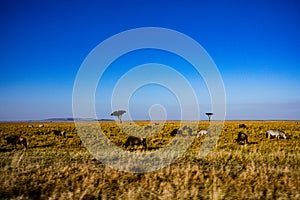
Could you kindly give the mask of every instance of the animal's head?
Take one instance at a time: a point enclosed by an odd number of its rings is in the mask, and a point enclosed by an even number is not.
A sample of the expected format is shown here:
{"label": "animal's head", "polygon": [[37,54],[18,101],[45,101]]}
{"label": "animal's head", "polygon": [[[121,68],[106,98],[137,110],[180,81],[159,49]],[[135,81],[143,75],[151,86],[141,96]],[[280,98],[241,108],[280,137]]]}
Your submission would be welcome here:
{"label": "animal's head", "polygon": [[126,149],[128,146],[127,142],[126,144],[125,142],[122,146],[122,149],[125,150],[126,150]]}
{"label": "animal's head", "polygon": [[142,145],[143,145],[145,149],[147,149],[147,145],[146,138],[141,138]]}
{"label": "animal's head", "polygon": [[281,138],[283,139],[287,139],[287,137],[285,133],[281,132],[280,135]]}
{"label": "animal's head", "polygon": [[265,136],[266,136],[267,139],[269,137],[269,133],[267,131]]}
{"label": "animal's head", "polygon": [[20,137],[19,139],[20,143],[24,145],[25,148],[27,148],[27,141],[25,137]]}

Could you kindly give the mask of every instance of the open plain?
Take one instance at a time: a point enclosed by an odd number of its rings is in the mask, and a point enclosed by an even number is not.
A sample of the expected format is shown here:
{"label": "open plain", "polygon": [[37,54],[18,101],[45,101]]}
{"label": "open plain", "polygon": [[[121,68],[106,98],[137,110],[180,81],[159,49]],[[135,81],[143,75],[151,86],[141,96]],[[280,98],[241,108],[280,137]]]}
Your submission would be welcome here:
{"label": "open plain", "polygon": [[[208,128],[209,122],[199,121],[201,122],[189,122],[188,126],[196,127],[196,131],[190,133],[194,139],[187,151],[173,163],[156,171],[144,173],[132,173],[115,170],[93,158],[78,135],[75,124],[70,122],[26,123],[0,123],[0,199],[7,199],[300,199],[300,125],[294,121],[226,121],[216,145],[207,156],[200,158],[198,153],[206,136],[196,137],[198,131]],[[173,139],[170,133],[179,126],[179,122],[168,121],[159,129],[152,128],[160,123],[144,122],[123,122],[121,126],[126,127],[128,131],[119,128],[119,124],[115,122],[99,122],[102,129],[111,142],[117,146],[122,147],[130,133],[134,133],[136,125],[145,129],[153,130],[153,135],[147,138],[147,152],[155,151],[169,144]],[[11,135],[26,137],[28,148],[18,143],[15,147],[4,139]],[[289,139],[266,139],[266,133],[269,129],[283,131]],[[238,144],[235,140],[239,131],[248,135],[249,144]],[[65,135],[54,134],[55,130],[64,131]],[[239,124],[246,124],[240,128]]]}

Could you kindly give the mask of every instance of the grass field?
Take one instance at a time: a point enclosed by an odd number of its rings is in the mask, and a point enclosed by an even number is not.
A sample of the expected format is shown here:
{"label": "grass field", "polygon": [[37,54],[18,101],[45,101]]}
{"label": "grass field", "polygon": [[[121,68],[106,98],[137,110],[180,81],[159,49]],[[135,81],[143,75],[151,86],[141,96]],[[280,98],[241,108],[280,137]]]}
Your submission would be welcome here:
{"label": "grass field", "polygon": [[[74,123],[44,123],[44,127],[38,128],[38,123],[30,123],[34,127],[28,127],[28,123],[0,123],[0,199],[7,199],[300,199],[300,125],[292,121],[226,121],[222,133],[213,149],[207,156],[200,158],[199,152],[204,140],[205,136],[198,138],[194,137],[192,144],[184,154],[172,164],[156,171],[145,173],[130,173],[113,169],[93,158],[79,138]],[[151,131],[147,133],[147,143],[149,152],[155,151],[168,145],[173,139],[169,134],[173,129],[178,127],[179,122],[168,122],[164,124],[145,122],[123,122],[120,128],[116,122],[101,122],[100,124],[104,132],[114,145],[121,147],[125,143],[128,133],[135,134],[143,134],[138,132],[146,129],[136,129],[137,125],[141,127],[151,126]],[[16,150],[12,145],[7,145],[5,137],[13,134],[22,135],[28,139],[28,148],[24,149],[19,145]],[[291,139],[285,140],[269,139],[265,138],[265,134],[268,129],[276,129],[284,131]],[[238,145],[234,140],[240,130],[248,135],[250,141],[258,144]],[[208,122],[189,122],[188,126],[195,127],[197,131],[209,127]],[[66,131],[66,138],[54,135],[52,130],[61,130]],[[239,129],[238,125],[243,123],[247,125],[247,129]],[[196,131],[191,134],[195,135]]]}

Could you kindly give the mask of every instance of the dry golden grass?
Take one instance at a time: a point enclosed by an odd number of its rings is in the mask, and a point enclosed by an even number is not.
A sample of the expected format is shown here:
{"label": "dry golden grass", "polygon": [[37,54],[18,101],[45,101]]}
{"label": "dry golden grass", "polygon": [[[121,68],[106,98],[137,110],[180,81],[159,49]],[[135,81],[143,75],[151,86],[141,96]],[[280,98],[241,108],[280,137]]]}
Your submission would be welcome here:
{"label": "dry golden grass", "polygon": [[[300,199],[300,148],[300,125],[296,125],[293,121],[246,121],[242,122],[230,121],[225,123],[222,133],[215,148],[205,157],[200,158],[198,154],[205,137],[195,139],[186,153],[172,164],[154,172],[144,173],[128,173],[115,170],[94,160],[81,142],[73,123],[44,123],[45,127],[37,128],[38,123],[31,123],[35,127],[29,128],[27,123],[0,123],[0,199],[7,199]],[[148,122],[136,122],[141,127],[152,126],[147,141],[150,151],[154,151],[167,145],[172,139],[169,135],[170,130],[179,127],[179,122],[167,122],[161,130],[154,127],[161,125]],[[121,130],[115,122],[102,122],[101,127],[115,145],[122,146],[126,140],[128,133],[139,134],[137,128],[128,122],[124,122]],[[5,136],[12,134],[19,134],[28,138],[29,148],[25,150],[19,146],[16,150],[10,145],[6,145]],[[265,134],[268,129],[277,129],[286,132],[290,139],[286,140],[266,139]],[[257,142],[257,144],[239,145],[234,142],[238,131],[244,131],[248,136],[250,142]],[[198,130],[207,128],[209,124],[205,122],[189,122],[189,127],[197,127]],[[55,136],[51,131],[56,129],[65,130],[67,134],[66,138]],[[242,123],[247,124],[247,129],[241,129],[237,127]]]}

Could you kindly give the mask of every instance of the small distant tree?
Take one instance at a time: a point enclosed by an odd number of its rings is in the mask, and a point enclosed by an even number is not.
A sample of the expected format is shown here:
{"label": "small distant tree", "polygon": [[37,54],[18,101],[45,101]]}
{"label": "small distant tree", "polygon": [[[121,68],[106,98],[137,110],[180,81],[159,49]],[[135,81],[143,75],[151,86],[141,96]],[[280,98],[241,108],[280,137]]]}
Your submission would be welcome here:
{"label": "small distant tree", "polygon": [[111,116],[116,116],[119,120],[121,124],[122,122],[121,118],[124,113],[126,113],[126,111],[124,110],[119,110],[117,111],[113,111],[115,112],[111,113]]}
{"label": "small distant tree", "polygon": [[212,113],[206,113],[206,114],[208,117],[209,123],[211,119],[211,116],[214,114]]}

